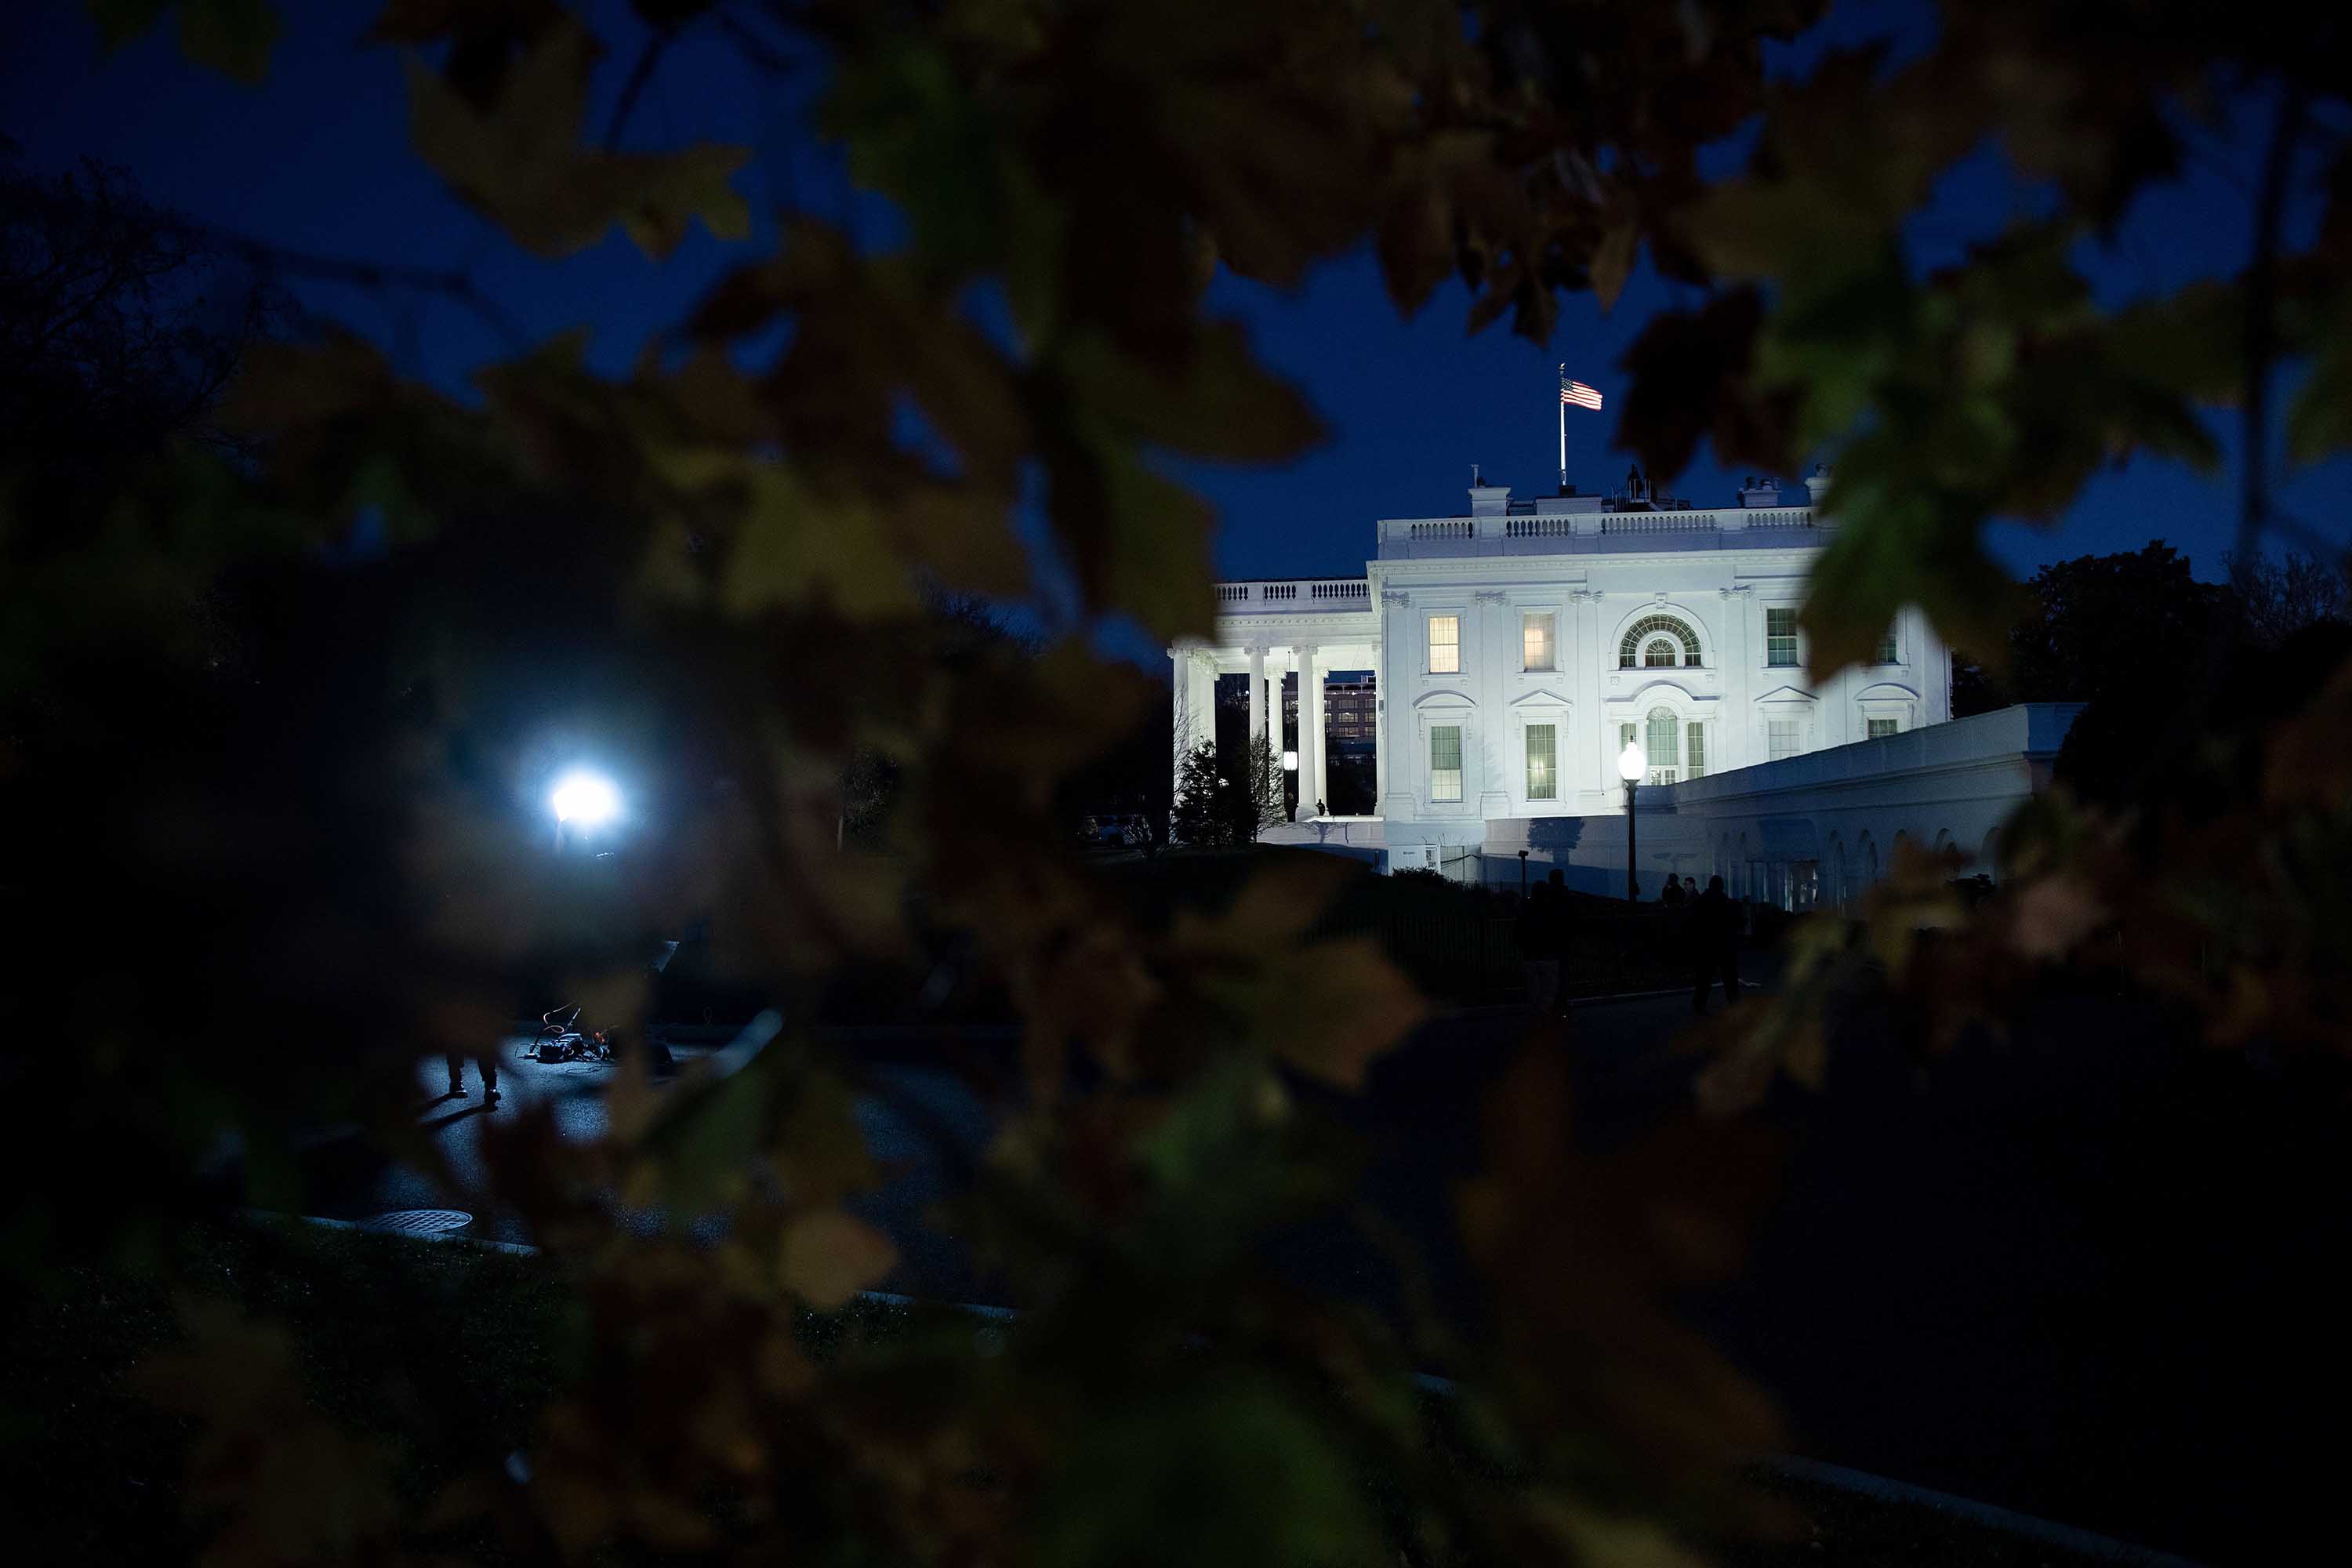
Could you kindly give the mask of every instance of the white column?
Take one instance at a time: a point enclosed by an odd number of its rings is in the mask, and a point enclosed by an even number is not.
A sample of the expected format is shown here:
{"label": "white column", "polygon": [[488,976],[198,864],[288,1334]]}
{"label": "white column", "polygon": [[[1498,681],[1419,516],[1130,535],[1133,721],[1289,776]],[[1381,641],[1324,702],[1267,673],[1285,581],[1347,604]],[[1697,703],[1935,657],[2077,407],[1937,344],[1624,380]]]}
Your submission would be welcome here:
{"label": "white column", "polygon": [[1386,597],[1377,577],[1373,580],[1372,603],[1381,618],[1370,653],[1375,706],[1372,721],[1375,768],[1374,793],[1369,806],[1372,815],[1379,817],[1385,810],[1391,740],[1386,722],[1386,704],[1390,697]]}
{"label": "white column", "polygon": [[1300,816],[1313,816],[1317,800],[1327,800],[1323,763],[1324,742],[1324,719],[1321,685],[1322,672],[1317,648],[1311,645],[1298,645],[1292,650],[1298,679],[1299,778]]}
{"label": "white column", "polygon": [[1197,721],[1189,707],[1190,685],[1187,677],[1192,657],[1185,650],[1171,647],[1171,738],[1172,770],[1171,804],[1181,799],[1184,762],[1192,746]]}
{"label": "white column", "polygon": [[1469,686],[1476,700],[1474,721],[1476,726],[1476,798],[1481,819],[1490,821],[1509,817],[1511,810],[1507,671],[1517,670],[1519,654],[1514,646],[1516,612],[1502,590],[1481,590],[1474,595],[1473,614],[1476,626],[1477,666],[1470,671]]}
{"label": "white column", "polygon": [[1265,720],[1266,707],[1265,693],[1266,684],[1265,648],[1254,646],[1248,648],[1249,700],[1249,736],[1254,739],[1265,733]]}
{"label": "white column", "polygon": [[1214,747],[1216,734],[1216,707],[1217,656],[1208,652],[1195,650],[1185,667],[1188,694],[1187,702],[1196,744],[1205,743]]}
{"label": "white column", "polygon": [[1601,623],[1601,600],[1596,591],[1586,589],[1571,594],[1569,608],[1574,618],[1575,689],[1580,733],[1575,750],[1578,772],[1575,785],[1580,791],[1606,793],[1614,779],[1613,760],[1616,748],[1602,709],[1604,671],[1615,668],[1614,650],[1604,646]]}
{"label": "white column", "polygon": [[1422,763],[1413,754],[1417,744],[1411,691],[1424,653],[1409,594],[1389,589],[1382,594],[1383,650],[1381,695],[1383,711],[1381,731],[1381,814],[1391,822],[1413,821],[1418,815],[1417,787]]}
{"label": "white column", "polygon": [[1281,752],[1285,750],[1283,714],[1283,671],[1278,656],[1269,660],[1266,680],[1266,712],[1265,726],[1271,748],[1278,763]]}

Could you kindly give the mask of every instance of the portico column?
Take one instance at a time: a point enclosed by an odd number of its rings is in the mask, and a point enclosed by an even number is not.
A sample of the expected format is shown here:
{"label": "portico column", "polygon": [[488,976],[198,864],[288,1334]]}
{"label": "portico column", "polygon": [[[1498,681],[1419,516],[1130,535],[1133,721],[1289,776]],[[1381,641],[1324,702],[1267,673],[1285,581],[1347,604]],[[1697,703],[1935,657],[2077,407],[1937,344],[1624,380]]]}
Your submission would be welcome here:
{"label": "portico column", "polygon": [[1285,749],[1285,728],[1283,722],[1283,671],[1278,658],[1269,660],[1266,683],[1266,731],[1270,747],[1278,766],[1281,753]]}
{"label": "portico column", "polygon": [[1265,650],[1263,647],[1254,646],[1248,648],[1249,703],[1248,734],[1253,740],[1266,733],[1266,705],[1265,693],[1266,684]]}
{"label": "portico column", "polygon": [[1216,705],[1217,656],[1205,651],[1195,650],[1184,668],[1187,684],[1187,708],[1194,745],[1208,744],[1213,749],[1216,738]]}
{"label": "portico column", "polygon": [[1312,645],[1299,645],[1293,649],[1298,681],[1300,780],[1300,816],[1313,816],[1317,801],[1327,800],[1324,778],[1324,705],[1322,700],[1321,670],[1318,649]]}

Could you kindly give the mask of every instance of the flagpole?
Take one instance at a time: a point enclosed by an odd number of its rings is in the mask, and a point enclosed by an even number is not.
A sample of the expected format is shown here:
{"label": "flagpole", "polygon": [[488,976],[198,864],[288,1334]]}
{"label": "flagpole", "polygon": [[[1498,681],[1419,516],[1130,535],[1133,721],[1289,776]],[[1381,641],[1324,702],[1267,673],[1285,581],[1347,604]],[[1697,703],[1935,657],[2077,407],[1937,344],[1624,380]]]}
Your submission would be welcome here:
{"label": "flagpole", "polygon": [[[1565,494],[1567,490],[1565,441],[1565,413],[1566,400],[1564,395],[1560,398],[1559,414],[1559,493]],[[1566,383],[1564,362],[1559,367],[1560,381],[1563,393]]]}

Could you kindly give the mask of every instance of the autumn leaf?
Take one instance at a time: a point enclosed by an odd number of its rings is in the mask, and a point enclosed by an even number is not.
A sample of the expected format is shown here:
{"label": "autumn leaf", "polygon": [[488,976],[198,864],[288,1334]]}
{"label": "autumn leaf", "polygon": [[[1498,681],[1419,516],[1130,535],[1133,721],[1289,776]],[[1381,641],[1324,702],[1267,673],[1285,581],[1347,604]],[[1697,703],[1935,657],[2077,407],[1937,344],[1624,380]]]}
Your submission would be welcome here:
{"label": "autumn leaf", "polygon": [[835,1209],[806,1214],[791,1223],[783,1237],[779,1262],[781,1283],[819,1310],[830,1310],[878,1282],[897,1263],[897,1251],[887,1237],[868,1225]]}
{"label": "autumn leaf", "polygon": [[107,47],[115,48],[147,31],[175,5],[180,13],[179,43],[187,58],[244,82],[257,83],[267,76],[272,51],[281,25],[275,6],[267,0],[89,0],[89,9],[98,21]]}
{"label": "autumn leaf", "polygon": [[618,222],[647,254],[658,259],[679,244],[691,219],[699,217],[718,238],[742,238],[749,233],[749,212],[729,181],[749,154],[740,149],[702,145],[666,153],[612,153],[587,149],[580,142],[588,81],[597,50],[592,36],[576,22],[568,21],[546,29],[513,64],[491,108],[479,110],[417,58],[409,60],[412,135],[419,153],[457,193],[503,226],[527,248],[548,257],[585,249]]}

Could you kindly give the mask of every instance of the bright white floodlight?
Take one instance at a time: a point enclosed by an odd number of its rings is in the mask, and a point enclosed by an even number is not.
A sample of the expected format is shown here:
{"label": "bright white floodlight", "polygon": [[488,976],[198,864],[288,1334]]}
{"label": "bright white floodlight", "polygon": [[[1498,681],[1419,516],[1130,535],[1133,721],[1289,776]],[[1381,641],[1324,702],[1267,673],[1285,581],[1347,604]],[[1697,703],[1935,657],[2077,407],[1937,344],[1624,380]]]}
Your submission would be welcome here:
{"label": "bright white floodlight", "polygon": [[1628,742],[1618,758],[1618,771],[1622,781],[1630,784],[1639,782],[1644,777],[1647,768],[1645,753],[1637,742]]}
{"label": "bright white floodlight", "polygon": [[1282,765],[1286,772],[1297,772],[1299,766],[1298,752],[1293,750],[1286,750],[1283,753]]}
{"label": "bright white floodlight", "polygon": [[551,809],[560,823],[590,829],[603,825],[619,816],[620,801],[617,789],[610,779],[588,771],[573,771],[559,780],[551,796]]}

